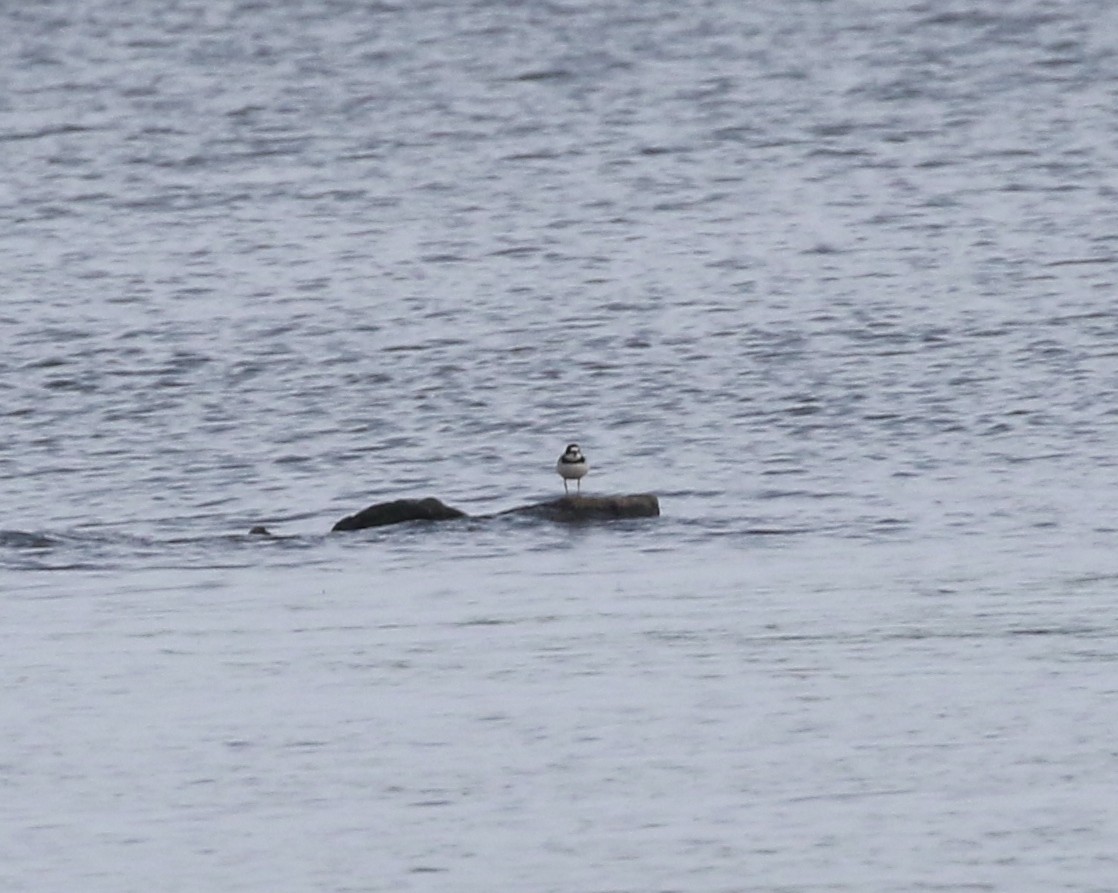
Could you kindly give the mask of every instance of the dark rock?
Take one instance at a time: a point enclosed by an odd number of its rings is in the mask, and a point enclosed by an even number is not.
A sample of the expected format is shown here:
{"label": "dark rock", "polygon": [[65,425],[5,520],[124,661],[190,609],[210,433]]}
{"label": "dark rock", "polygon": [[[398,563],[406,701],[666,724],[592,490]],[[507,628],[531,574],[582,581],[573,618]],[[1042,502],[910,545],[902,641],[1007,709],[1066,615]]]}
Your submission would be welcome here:
{"label": "dark rock", "polygon": [[[599,496],[567,495],[548,501],[522,506],[482,517],[490,518],[513,514],[523,515],[559,522],[579,522],[654,517],[660,514],[658,498],[653,494]],[[441,521],[467,517],[466,513],[445,504],[438,499],[429,497],[424,499],[401,499],[372,505],[360,512],[342,519],[333,526],[332,531],[350,531],[414,521]],[[254,528],[253,533],[266,532],[263,528]]]}
{"label": "dark rock", "polygon": [[265,527],[261,525],[257,525],[250,529],[249,534],[270,537],[272,536],[271,532]]}
{"label": "dark rock", "polygon": [[555,521],[572,522],[651,517],[660,515],[658,498],[653,494],[600,496],[568,495],[549,501],[515,508],[500,514],[528,514]]}
{"label": "dark rock", "polygon": [[353,515],[343,518],[333,526],[332,531],[348,531],[389,525],[418,520],[429,521],[439,521],[466,517],[465,513],[447,505],[435,498],[428,497],[424,499],[401,499],[372,505]]}

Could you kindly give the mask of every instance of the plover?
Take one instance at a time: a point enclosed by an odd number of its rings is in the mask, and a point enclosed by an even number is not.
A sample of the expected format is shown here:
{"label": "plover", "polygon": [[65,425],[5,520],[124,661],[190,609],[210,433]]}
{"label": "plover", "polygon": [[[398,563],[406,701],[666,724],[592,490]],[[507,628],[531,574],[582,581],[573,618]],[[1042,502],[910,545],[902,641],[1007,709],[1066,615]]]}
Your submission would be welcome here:
{"label": "plover", "polygon": [[578,445],[572,443],[567,446],[565,451],[558,460],[556,467],[558,474],[563,478],[565,492],[569,494],[568,481],[572,479],[576,481],[577,492],[580,492],[580,479],[588,473],[589,466]]}

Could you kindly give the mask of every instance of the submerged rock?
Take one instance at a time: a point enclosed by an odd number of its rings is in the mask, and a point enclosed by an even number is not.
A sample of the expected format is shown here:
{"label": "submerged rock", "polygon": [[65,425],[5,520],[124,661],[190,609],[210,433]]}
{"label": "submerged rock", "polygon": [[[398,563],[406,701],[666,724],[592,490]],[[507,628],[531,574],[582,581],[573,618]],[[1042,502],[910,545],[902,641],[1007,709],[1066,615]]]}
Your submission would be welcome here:
{"label": "submerged rock", "polygon": [[435,498],[430,497],[422,499],[401,499],[372,505],[353,515],[343,518],[333,526],[332,531],[348,531],[389,525],[418,520],[431,521],[447,520],[466,517],[466,513],[447,505]]}
{"label": "submerged rock", "polygon": [[[596,521],[654,517],[660,514],[658,498],[653,494],[599,496],[565,495],[555,499],[514,508],[478,518],[493,518],[512,514],[525,515],[558,522]],[[424,499],[401,499],[372,505],[358,513],[341,519],[333,526],[332,531],[350,531],[414,521],[440,521],[468,517],[465,513],[434,498],[429,497]]]}
{"label": "submerged rock", "polygon": [[653,517],[660,515],[658,499],[654,494],[634,494],[628,495],[589,496],[583,495],[566,495],[553,500],[512,509],[500,514],[528,514],[555,521],[571,522]]}

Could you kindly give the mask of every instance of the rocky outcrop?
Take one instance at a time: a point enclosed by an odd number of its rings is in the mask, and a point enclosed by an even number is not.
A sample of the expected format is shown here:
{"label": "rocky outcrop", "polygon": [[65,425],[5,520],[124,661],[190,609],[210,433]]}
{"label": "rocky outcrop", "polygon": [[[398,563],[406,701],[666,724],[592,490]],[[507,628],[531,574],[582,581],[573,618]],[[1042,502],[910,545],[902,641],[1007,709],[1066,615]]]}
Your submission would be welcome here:
{"label": "rocky outcrop", "polygon": [[[508,515],[528,515],[552,521],[572,523],[650,517],[659,516],[658,498],[652,494],[598,496],[568,495],[552,500],[518,507],[485,517],[491,518]],[[414,521],[441,521],[467,517],[466,513],[447,505],[439,500],[431,497],[423,499],[401,499],[372,505],[353,515],[343,518],[334,525],[332,531],[350,531]]]}
{"label": "rocky outcrop", "polygon": [[568,495],[544,502],[511,509],[500,514],[525,514],[562,522],[578,522],[653,517],[660,514],[658,499],[654,494],[636,494],[632,495],[610,495],[602,496]]}
{"label": "rocky outcrop", "polygon": [[372,505],[353,515],[343,518],[333,526],[332,531],[348,531],[389,525],[418,520],[429,521],[439,521],[466,517],[465,513],[455,508],[448,506],[436,498],[429,497],[424,499],[401,499]]}

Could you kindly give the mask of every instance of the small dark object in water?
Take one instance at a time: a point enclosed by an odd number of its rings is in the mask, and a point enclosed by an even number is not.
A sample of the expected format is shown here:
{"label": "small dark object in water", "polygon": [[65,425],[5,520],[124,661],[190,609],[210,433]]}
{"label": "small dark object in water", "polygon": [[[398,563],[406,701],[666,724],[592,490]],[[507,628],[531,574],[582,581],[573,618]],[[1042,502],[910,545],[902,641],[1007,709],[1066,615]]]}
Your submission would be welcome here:
{"label": "small dark object in water", "polygon": [[250,535],[255,535],[271,537],[272,536],[271,532],[265,527],[261,525],[256,525],[249,532]]}
{"label": "small dark object in water", "polygon": [[332,531],[348,531],[389,525],[418,520],[431,521],[447,520],[465,517],[465,513],[447,505],[435,498],[430,497],[422,499],[401,499],[372,505],[353,515],[343,518],[333,526]]}

